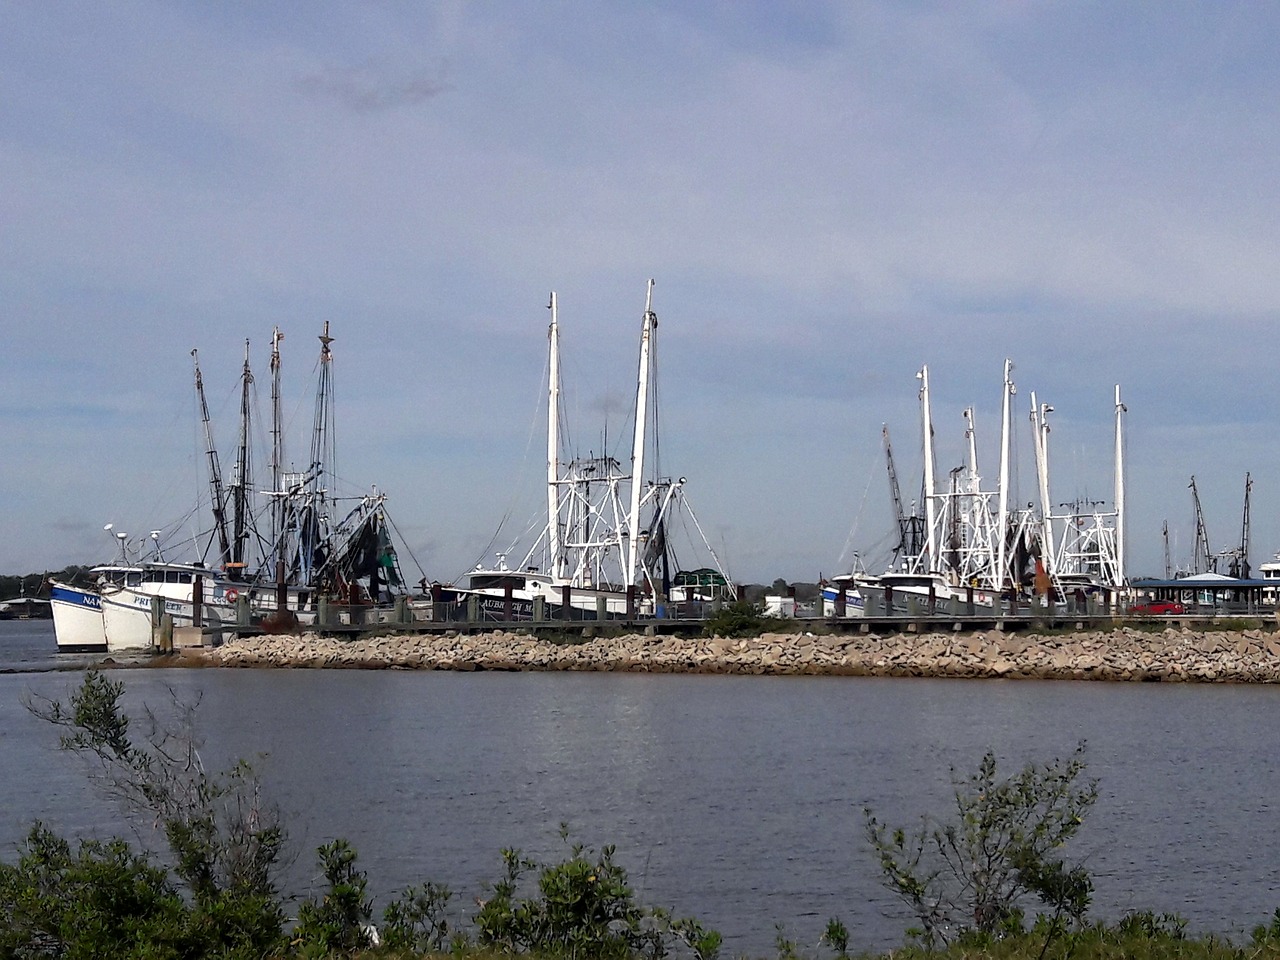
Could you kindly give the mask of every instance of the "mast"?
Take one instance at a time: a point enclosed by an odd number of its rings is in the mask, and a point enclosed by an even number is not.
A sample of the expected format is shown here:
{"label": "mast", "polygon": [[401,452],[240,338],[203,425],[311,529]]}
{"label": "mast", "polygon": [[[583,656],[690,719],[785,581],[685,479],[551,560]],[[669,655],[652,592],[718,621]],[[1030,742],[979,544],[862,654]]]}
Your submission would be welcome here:
{"label": "mast", "polygon": [[646,439],[651,342],[656,329],[657,319],[651,308],[654,279],[649,279],[648,284],[641,336],[631,477],[628,556],[625,585],[633,587],[636,583],[636,574],[639,555],[640,507],[643,484],[644,458]]}
{"label": "mast", "polygon": [[882,436],[886,459],[890,493],[895,522],[899,533],[899,541],[894,552],[899,556],[907,552],[908,529],[906,516],[904,511],[900,489],[893,458],[890,436],[887,424],[882,424]]}
{"label": "mast", "polygon": [[1114,466],[1115,502],[1115,581],[1114,585],[1117,590],[1122,590],[1126,582],[1125,527],[1125,486],[1123,424],[1123,416],[1127,409],[1121,399],[1121,390],[1118,383],[1115,387],[1115,462]]}
{"label": "mast", "polygon": [[559,485],[558,435],[560,395],[557,304],[556,293],[551,291],[549,306],[551,317],[548,335],[549,339],[549,383],[547,441],[547,485],[548,545],[551,575],[557,579],[563,575],[562,552],[559,519]]}
{"label": "mast", "polygon": [[1037,406],[1035,392],[1031,396],[1032,414],[1031,414],[1035,437],[1035,452],[1042,517],[1042,538],[1041,561],[1046,573],[1052,576],[1054,564],[1054,544],[1052,520],[1052,512],[1049,489],[1048,436],[1050,431],[1046,416],[1055,409],[1050,405],[1041,403]]}
{"label": "mast", "polygon": [[976,441],[976,431],[974,411],[974,407],[968,407],[962,412],[966,425],[965,434],[968,446],[968,470],[969,492],[976,492],[979,484],[979,477],[977,464]]}
{"label": "mast", "polygon": [[327,493],[327,475],[333,471],[331,424],[332,407],[331,399],[332,356],[330,346],[334,339],[329,334],[329,322],[325,321],[320,339],[319,376],[315,403],[311,444],[311,461],[305,483],[304,521],[300,525],[300,563],[303,582],[310,583],[313,579],[317,563],[323,564],[328,558],[324,547],[328,532],[322,528],[322,523],[327,525],[327,519],[324,515],[324,503]]}
{"label": "mast", "polygon": [[916,374],[921,383],[919,395],[921,403],[922,423],[924,442],[924,493],[927,528],[926,539],[929,558],[928,572],[940,570],[936,529],[935,472],[933,445],[933,437],[927,364]]}
{"label": "mast", "polygon": [[1172,579],[1173,574],[1171,562],[1168,522],[1166,518],[1162,525],[1162,532],[1164,557],[1164,576],[1166,580]]}
{"label": "mast", "polygon": [[1242,579],[1249,579],[1251,571],[1250,563],[1248,558],[1250,545],[1250,498],[1252,483],[1250,473],[1246,473],[1242,521],[1242,529],[1237,562],[1237,570],[1235,575]]}
{"label": "mast", "polygon": [[322,334],[318,337],[321,343],[321,352],[319,362],[319,378],[313,422],[311,457],[313,470],[322,473],[333,469],[332,458],[329,453],[332,445],[331,430],[331,371],[332,357],[330,346],[334,339],[329,334],[329,322],[325,321]]}
{"label": "mast", "polygon": [[237,577],[242,574],[245,564],[245,545],[248,538],[247,527],[247,490],[249,482],[249,424],[251,412],[250,391],[253,380],[249,362],[249,342],[246,338],[243,364],[240,418],[240,429],[235,470],[233,478],[233,527],[232,556],[229,573]]}
{"label": "mast", "polygon": [[209,467],[214,525],[219,542],[221,564],[225,567],[231,559],[231,553],[225,513],[225,503],[219,459],[213,440],[209,413],[203,385],[203,381],[198,359],[198,350],[193,348],[191,352],[194,364],[195,385],[201,409],[201,415]]}
{"label": "mast", "polygon": [[283,559],[283,545],[282,541],[284,524],[283,515],[285,507],[282,488],[283,480],[283,422],[281,392],[281,359],[279,345],[284,338],[278,327],[273,327],[271,355],[270,359],[272,416],[271,488],[273,492],[272,519],[272,543],[279,559]]}
{"label": "mast", "polygon": [[[1194,475],[1190,479],[1189,488],[1192,493],[1195,523],[1195,541],[1193,549],[1193,573],[1198,574],[1212,571],[1215,565],[1211,555],[1207,533],[1197,487]],[[1203,568],[1200,566],[1203,559]]]}
{"label": "mast", "polygon": [[1008,493],[1009,479],[1011,399],[1015,391],[1014,385],[1011,379],[1012,363],[1007,357],[1004,362],[1002,394],[1002,416],[998,500],[997,531],[997,555],[996,580],[993,585],[997,593],[1002,593],[1005,587],[1007,576],[1006,544],[1008,525]]}

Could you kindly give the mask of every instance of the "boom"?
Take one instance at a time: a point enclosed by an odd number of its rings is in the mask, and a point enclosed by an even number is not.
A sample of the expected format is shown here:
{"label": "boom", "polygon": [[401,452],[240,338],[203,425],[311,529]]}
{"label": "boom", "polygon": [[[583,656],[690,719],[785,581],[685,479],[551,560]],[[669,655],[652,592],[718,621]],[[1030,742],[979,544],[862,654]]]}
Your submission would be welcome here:
{"label": "boom", "polygon": [[221,564],[225,567],[231,560],[231,550],[225,510],[225,503],[219,459],[213,440],[209,413],[203,385],[203,381],[198,359],[198,350],[193,348],[191,352],[194,364],[195,385],[201,409],[201,415],[209,467],[214,525],[219,544]]}
{"label": "boom", "polygon": [[1203,514],[1194,475],[1191,475],[1189,487],[1192,493],[1195,522],[1195,541],[1192,561],[1193,573],[1197,574],[1215,571],[1216,563],[1212,556],[1205,526]]}

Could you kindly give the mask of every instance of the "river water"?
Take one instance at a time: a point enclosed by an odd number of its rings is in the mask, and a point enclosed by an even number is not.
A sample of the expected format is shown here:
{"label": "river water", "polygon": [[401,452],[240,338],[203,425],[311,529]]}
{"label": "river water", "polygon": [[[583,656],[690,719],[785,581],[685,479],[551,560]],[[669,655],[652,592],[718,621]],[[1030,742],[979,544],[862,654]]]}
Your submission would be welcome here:
{"label": "river water", "polygon": [[[511,845],[539,857],[560,857],[559,823],[589,847],[612,842],[644,901],[694,916],[726,935],[725,956],[772,956],[777,927],[806,949],[815,946],[828,917],[841,916],[861,950],[900,944],[910,920],[881,886],[863,835],[863,808],[905,827],[925,812],[947,813],[950,766],[967,773],[990,748],[1009,766],[1065,756],[1086,739],[1090,774],[1100,780],[1099,800],[1069,852],[1086,860],[1095,880],[1094,915],[1112,920],[1131,908],[1179,913],[1195,931],[1241,936],[1280,906],[1280,854],[1274,797],[1280,796],[1280,687],[851,678],[784,678],[583,673],[457,673],[376,671],[133,669],[118,671],[130,708],[196,698],[208,766],[259,756],[268,790],[284,811],[297,857],[285,880],[294,893],[306,893],[317,882],[313,848],[333,836],[352,840],[379,903],[408,884],[434,880],[450,885],[460,915],[500,876],[500,849]],[[81,761],[56,750],[56,732],[27,713],[22,700],[32,694],[63,696],[79,682],[75,672],[0,673],[0,855],[7,859],[36,817],[72,834],[104,836],[126,831],[119,811],[89,784]],[[35,672],[62,665],[48,623],[0,623],[0,666]]]}

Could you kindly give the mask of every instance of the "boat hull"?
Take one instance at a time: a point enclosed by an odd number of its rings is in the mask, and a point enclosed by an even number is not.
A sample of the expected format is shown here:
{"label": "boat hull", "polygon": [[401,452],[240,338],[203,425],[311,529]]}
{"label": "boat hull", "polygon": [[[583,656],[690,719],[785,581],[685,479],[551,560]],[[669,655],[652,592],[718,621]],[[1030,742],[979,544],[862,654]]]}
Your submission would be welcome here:
{"label": "boat hull", "polygon": [[[847,587],[845,592],[844,613],[844,618],[859,618],[865,616],[865,601],[861,591]],[[836,586],[823,586],[821,599],[823,616],[832,618],[837,617],[840,588]]]}
{"label": "boat hull", "polygon": [[51,585],[51,605],[54,623],[55,638],[59,652],[104,652],[108,649],[100,598],[96,591],[72,586],[54,581]]}

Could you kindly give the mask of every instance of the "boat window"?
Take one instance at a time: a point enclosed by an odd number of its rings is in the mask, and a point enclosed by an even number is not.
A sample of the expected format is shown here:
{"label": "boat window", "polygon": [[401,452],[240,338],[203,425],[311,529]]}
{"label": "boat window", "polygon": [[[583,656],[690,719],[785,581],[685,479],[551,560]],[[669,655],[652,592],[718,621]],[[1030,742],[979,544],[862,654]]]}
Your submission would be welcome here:
{"label": "boat window", "polygon": [[187,572],[181,572],[179,575],[179,583],[188,584],[192,583],[192,574]]}
{"label": "boat window", "polygon": [[884,584],[895,587],[928,587],[933,584],[932,578],[926,576],[904,575],[894,575],[884,577]]}
{"label": "boat window", "polygon": [[526,582],[524,577],[501,574],[503,575],[478,575],[471,578],[470,585],[472,589],[504,589],[509,585],[515,590],[519,590],[525,587]]}
{"label": "boat window", "polygon": [[[143,573],[141,578],[141,582],[150,583],[164,583],[164,572],[148,570]],[[133,583],[133,576],[131,573],[129,582]]]}
{"label": "boat window", "polygon": [[136,572],[131,572],[126,575],[126,584],[131,587],[135,587],[140,585],[142,581],[142,575]]}
{"label": "boat window", "polygon": [[171,583],[176,583],[180,582],[179,576],[179,572],[174,570],[165,571],[165,581]]}

